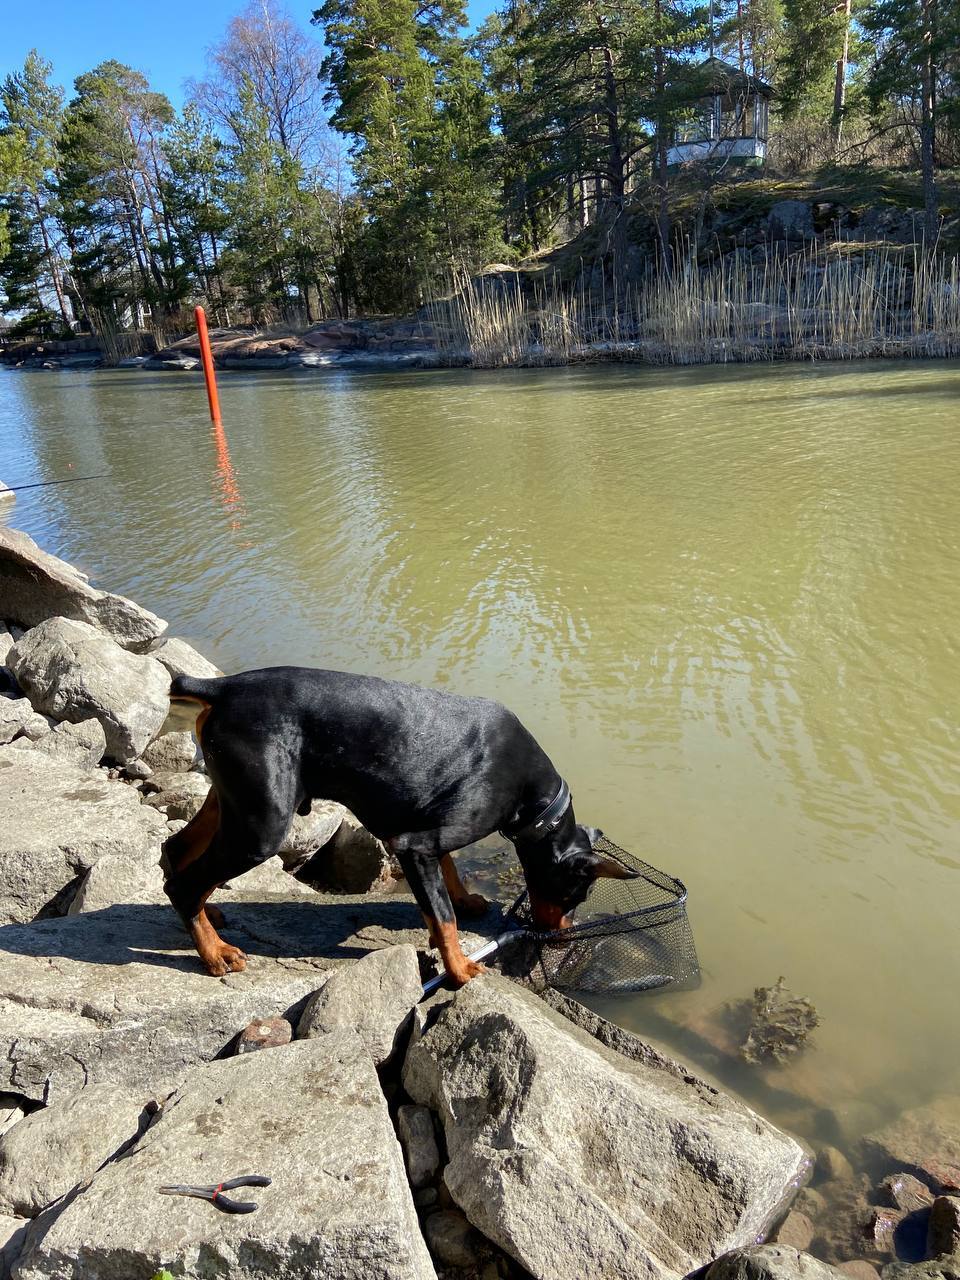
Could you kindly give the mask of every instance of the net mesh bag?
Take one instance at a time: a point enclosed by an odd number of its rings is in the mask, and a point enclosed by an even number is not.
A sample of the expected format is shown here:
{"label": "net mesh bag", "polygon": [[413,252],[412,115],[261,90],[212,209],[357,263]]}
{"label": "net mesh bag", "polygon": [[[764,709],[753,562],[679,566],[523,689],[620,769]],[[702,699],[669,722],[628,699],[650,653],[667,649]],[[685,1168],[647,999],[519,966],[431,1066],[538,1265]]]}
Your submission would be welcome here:
{"label": "net mesh bag", "polygon": [[635,879],[597,878],[569,928],[545,933],[535,930],[526,892],[510,908],[509,919],[527,935],[517,949],[524,954],[517,958],[526,978],[536,986],[549,986],[560,991],[579,991],[597,994],[687,988],[698,985],[700,974],[697,954],[686,911],[687,890],[681,882],[622,849],[601,835],[594,846],[595,853],[614,859],[637,874]]}

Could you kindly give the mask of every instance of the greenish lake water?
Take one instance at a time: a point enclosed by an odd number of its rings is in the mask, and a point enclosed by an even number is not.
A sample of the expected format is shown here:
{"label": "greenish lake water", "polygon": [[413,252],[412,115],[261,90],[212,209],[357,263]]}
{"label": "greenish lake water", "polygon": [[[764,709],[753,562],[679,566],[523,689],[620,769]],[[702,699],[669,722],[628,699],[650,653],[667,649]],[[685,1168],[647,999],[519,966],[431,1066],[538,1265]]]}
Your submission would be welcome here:
{"label": "greenish lake water", "polygon": [[[686,882],[705,981],[698,991],[618,1000],[607,1008],[629,1027],[671,1038],[673,1024],[699,1025],[706,1011],[780,977],[815,1002],[824,1018],[813,1047],[797,1064],[767,1077],[766,1108],[800,1128],[850,1139],[901,1108],[958,1088],[957,919],[960,902],[960,693],[960,364],[945,362],[673,369],[614,366],[480,373],[223,375],[224,435],[211,432],[200,378],[163,372],[0,372],[0,478],[10,485],[106,471],[106,479],[22,492],[8,518],[95,579],[146,604],[227,670],[298,662],[380,674],[498,698],[520,713],[571,783],[580,817]],[[703,1044],[684,1040],[686,1057],[716,1065]],[[756,1077],[745,1067],[739,1084],[749,1093]]]}

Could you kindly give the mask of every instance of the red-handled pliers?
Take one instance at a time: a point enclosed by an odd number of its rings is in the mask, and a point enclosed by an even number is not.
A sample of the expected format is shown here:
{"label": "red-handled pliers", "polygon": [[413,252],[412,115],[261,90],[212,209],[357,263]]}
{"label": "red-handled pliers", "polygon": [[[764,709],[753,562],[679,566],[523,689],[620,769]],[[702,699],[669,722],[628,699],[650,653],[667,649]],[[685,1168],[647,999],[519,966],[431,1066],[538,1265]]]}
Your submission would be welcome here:
{"label": "red-handled pliers", "polygon": [[270,1186],[271,1178],[260,1175],[245,1175],[208,1186],[196,1186],[185,1184],[162,1186],[159,1189],[160,1194],[193,1196],[211,1201],[217,1208],[229,1213],[249,1213],[255,1211],[259,1206],[254,1202],[235,1201],[226,1196],[221,1192],[244,1186]]}

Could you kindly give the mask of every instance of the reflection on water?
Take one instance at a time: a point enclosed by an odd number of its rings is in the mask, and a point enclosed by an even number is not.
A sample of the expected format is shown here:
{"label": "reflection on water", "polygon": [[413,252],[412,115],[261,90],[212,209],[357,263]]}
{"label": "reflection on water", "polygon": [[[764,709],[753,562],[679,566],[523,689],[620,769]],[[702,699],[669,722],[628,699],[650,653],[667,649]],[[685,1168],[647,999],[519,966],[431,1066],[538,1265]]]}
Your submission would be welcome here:
{"label": "reflection on water", "polygon": [[957,669],[960,622],[960,436],[955,429],[959,371],[955,364],[668,369],[611,367],[476,374],[462,371],[396,375],[228,375],[221,388],[226,435],[211,447],[202,382],[189,374],[0,373],[0,477],[9,484],[107,471],[106,480],[22,493],[14,518],[43,544],[158,612],[226,669],[293,661],[379,673],[499,697],[522,715],[571,782],[579,817],[685,882],[705,980],[699,991],[617,1001],[607,1009],[630,1026],[662,1034],[683,1021],[689,1055],[716,1066],[707,1017],[714,1005],[785,977],[822,1012],[814,1050],[766,1087],[770,1097],[812,1097],[849,1136],[906,1103],[957,1087],[960,1023],[945,1012],[941,987],[955,962],[960,888]]}

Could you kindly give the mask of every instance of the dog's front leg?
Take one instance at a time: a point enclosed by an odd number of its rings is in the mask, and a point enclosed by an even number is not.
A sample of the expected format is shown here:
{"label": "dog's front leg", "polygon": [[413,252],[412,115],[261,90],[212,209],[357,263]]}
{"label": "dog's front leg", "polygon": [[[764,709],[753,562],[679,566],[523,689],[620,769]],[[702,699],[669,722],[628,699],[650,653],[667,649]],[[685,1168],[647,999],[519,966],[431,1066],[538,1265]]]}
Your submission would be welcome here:
{"label": "dog's front leg", "polygon": [[470,960],[463,952],[459,942],[457,924],[449,893],[443,879],[437,854],[432,851],[419,851],[405,847],[404,840],[387,841],[389,849],[397,858],[425,919],[431,942],[439,950],[444,969],[455,986],[462,986],[472,978],[484,972],[484,967]]}

